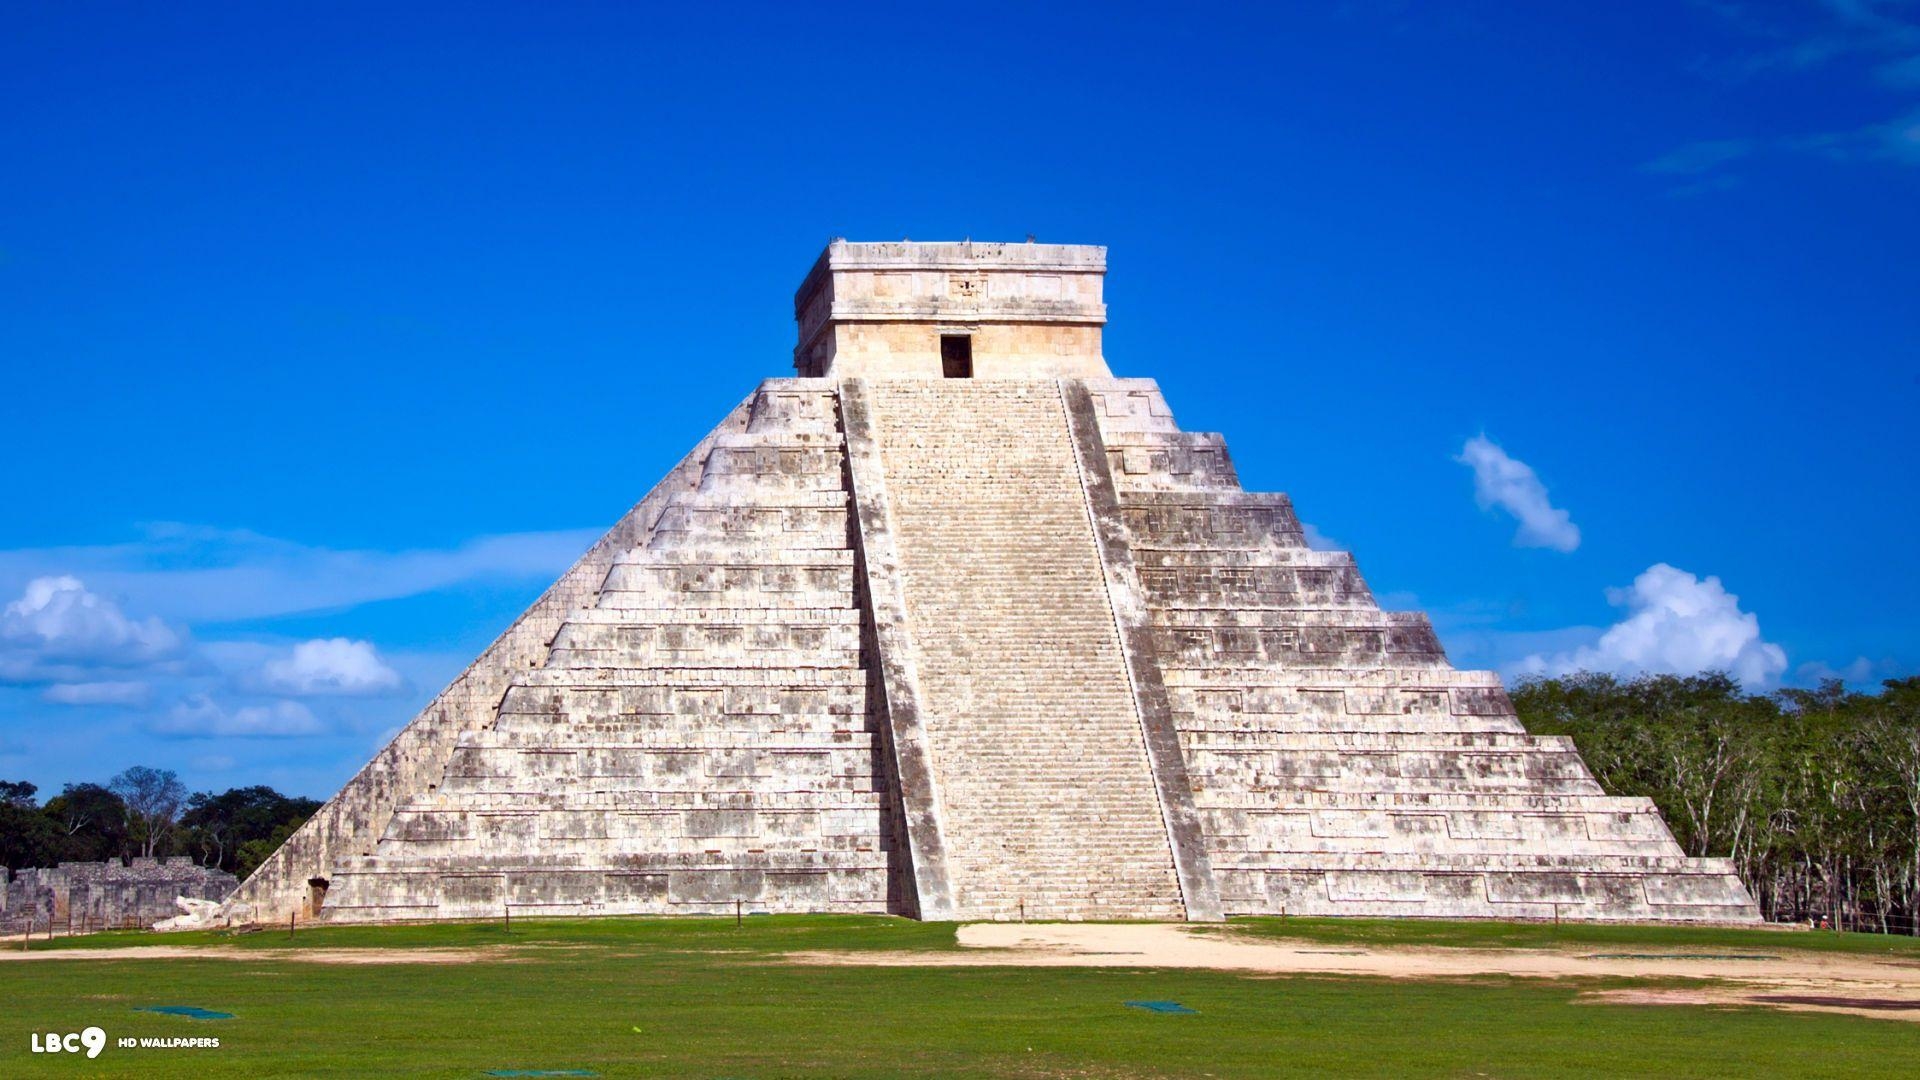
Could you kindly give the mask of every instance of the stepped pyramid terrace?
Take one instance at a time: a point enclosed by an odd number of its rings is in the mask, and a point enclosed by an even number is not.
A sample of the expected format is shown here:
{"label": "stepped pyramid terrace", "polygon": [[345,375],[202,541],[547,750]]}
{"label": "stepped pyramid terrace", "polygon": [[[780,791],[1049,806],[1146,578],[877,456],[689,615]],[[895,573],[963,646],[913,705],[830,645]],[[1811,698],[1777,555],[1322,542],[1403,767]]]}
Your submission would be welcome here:
{"label": "stepped pyramid terrace", "polygon": [[261,921],[359,922],[539,915],[861,911],[940,919],[1214,919],[1247,913],[1752,922],[1757,910],[1726,860],[1686,858],[1649,801],[1604,795],[1568,739],[1527,735],[1495,674],[1453,669],[1424,615],[1380,610],[1349,553],[1310,550],[1286,495],[1242,491],[1222,435],[1183,431],[1151,378],[1115,378],[1102,355],[1104,248],[1068,245],[832,242],[798,289],[794,376],[763,381],[228,901]]}

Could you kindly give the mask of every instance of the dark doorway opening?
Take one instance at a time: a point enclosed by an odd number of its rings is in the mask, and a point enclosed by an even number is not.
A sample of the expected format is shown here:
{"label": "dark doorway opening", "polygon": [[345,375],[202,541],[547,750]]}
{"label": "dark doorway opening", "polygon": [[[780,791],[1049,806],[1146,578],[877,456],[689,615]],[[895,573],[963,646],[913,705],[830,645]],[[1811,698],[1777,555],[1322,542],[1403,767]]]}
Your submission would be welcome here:
{"label": "dark doorway opening", "polygon": [[943,376],[947,378],[971,378],[973,374],[973,361],[970,335],[942,335],[940,339]]}

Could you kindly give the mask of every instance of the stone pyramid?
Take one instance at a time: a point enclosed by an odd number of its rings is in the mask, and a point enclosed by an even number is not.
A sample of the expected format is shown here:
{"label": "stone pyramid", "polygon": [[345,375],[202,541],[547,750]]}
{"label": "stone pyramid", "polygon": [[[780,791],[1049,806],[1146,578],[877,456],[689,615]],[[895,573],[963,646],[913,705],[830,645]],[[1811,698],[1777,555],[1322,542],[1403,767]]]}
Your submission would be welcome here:
{"label": "stone pyramid", "polygon": [[1061,245],[833,242],[798,291],[796,377],[766,380],[232,897],[259,918],[359,922],[554,914],[884,911],[936,919],[1216,918],[1252,913],[1745,921],[1757,911],[1726,861],[1685,857],[1649,801],[1605,796],[1568,740],[1526,735],[1495,675],[1452,669],[1423,615],[1380,611],[1349,554],[1309,549],[1286,496],[1242,491],[1221,435],[1181,432],[1152,380],[1112,378],[1102,355],[1104,248]]}

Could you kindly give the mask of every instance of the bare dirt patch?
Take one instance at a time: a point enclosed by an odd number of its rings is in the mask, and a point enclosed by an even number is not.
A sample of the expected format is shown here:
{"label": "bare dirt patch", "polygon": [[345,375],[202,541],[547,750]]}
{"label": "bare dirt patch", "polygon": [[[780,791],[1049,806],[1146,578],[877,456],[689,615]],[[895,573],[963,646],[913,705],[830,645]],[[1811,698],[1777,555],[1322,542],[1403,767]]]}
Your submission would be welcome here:
{"label": "bare dirt patch", "polygon": [[1583,1003],[1674,1006],[1767,1007],[1791,1011],[1836,1013],[1920,1023],[1920,997],[1863,997],[1837,993],[1768,993],[1758,988],[1716,983],[1703,983],[1684,987],[1615,988],[1584,993],[1578,1000]]}
{"label": "bare dirt patch", "polygon": [[1527,978],[1629,978],[1698,980],[1698,986],[1598,991],[1582,1000],[1643,1004],[1746,1005],[1845,1012],[1920,1022],[1920,968],[1900,961],[1844,954],[1738,952],[1600,953],[1531,949],[1488,950],[1387,947],[1335,949],[1216,933],[1195,933],[1178,924],[1024,924],[986,923],[960,927],[958,952],[822,952],[789,954],[788,960],[805,963],[861,965],[1192,968],[1274,975],[1323,974],[1428,979],[1509,976]]}

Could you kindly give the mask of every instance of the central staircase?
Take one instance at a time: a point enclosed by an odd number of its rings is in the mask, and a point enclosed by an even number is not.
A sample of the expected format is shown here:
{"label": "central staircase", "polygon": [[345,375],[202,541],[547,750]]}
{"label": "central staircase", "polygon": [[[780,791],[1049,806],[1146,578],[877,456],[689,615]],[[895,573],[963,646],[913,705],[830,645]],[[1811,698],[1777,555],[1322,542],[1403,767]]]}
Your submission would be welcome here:
{"label": "central staircase", "polygon": [[869,396],[900,561],[901,579],[958,918],[1183,918],[1181,894],[1059,387],[1055,381],[893,380],[872,382]]}

